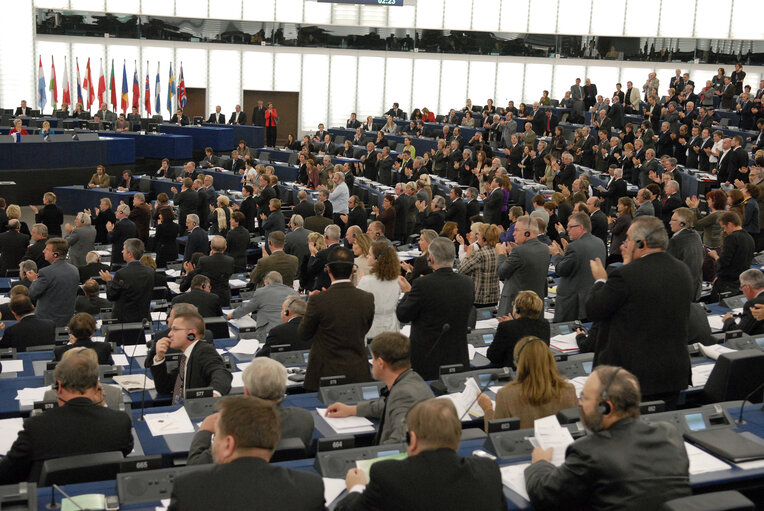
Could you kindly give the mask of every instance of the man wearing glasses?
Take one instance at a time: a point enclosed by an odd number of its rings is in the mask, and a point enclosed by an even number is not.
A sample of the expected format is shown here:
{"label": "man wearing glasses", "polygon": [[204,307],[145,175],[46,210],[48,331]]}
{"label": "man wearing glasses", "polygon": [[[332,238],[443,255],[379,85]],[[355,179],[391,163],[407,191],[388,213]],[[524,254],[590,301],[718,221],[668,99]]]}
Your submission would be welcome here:
{"label": "man wearing glasses", "polygon": [[740,290],[747,299],[743,307],[743,311],[739,324],[730,313],[725,314],[722,319],[724,322],[723,331],[734,330],[741,330],[747,334],[752,335],[758,335],[764,332],[764,321],[760,321],[753,317],[751,310],[756,304],[764,304],[764,274],[758,269],[752,268],[741,273],[740,278]]}
{"label": "man wearing glasses", "polygon": [[[156,341],[156,350],[151,371],[158,392],[165,394],[172,394],[172,404],[182,403],[186,390],[192,388],[213,387],[213,396],[227,395],[231,388],[232,375],[226,368],[222,359],[212,344],[197,341],[204,338],[205,330],[204,320],[197,312],[175,314],[169,336]],[[169,348],[181,351],[182,354],[177,368],[168,371],[165,356]]]}
{"label": "man wearing glasses", "polygon": [[549,247],[552,262],[555,266],[555,271],[560,278],[557,290],[554,319],[555,323],[573,321],[587,317],[584,306],[588,294],[594,283],[594,279],[589,268],[589,262],[597,258],[604,260],[606,256],[606,250],[603,241],[591,234],[591,220],[588,214],[582,213],[576,213],[570,216],[567,227],[567,232],[570,242],[561,239],[562,245],[554,241]]}

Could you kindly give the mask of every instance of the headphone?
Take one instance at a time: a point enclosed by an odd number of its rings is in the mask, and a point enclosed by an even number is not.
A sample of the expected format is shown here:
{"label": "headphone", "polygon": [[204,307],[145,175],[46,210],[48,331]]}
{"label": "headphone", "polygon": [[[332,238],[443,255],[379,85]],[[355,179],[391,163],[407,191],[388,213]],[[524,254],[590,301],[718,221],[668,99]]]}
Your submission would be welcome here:
{"label": "headphone", "polygon": [[186,337],[188,341],[193,341],[196,339],[196,335],[193,333],[188,333]]}
{"label": "headphone", "polygon": [[52,255],[57,258],[59,257],[59,253],[57,252],[53,252]]}
{"label": "headphone", "polygon": [[616,369],[608,380],[601,394],[597,409],[601,415],[606,415],[612,413],[612,408],[608,400],[609,397],[608,392],[610,387],[614,381],[617,375],[622,368],[618,366]]}
{"label": "headphone", "polygon": [[531,232],[529,231],[525,231],[523,236],[527,238],[531,236]]}
{"label": "headphone", "polygon": [[681,227],[685,227],[686,226],[685,222],[681,221],[680,220],[679,224]]}
{"label": "headphone", "polygon": [[524,349],[528,346],[536,342],[541,342],[545,344],[547,344],[545,342],[538,338],[534,338],[522,346],[515,357],[514,360],[516,366],[518,362],[521,354]]}
{"label": "headphone", "polygon": [[[641,249],[645,248],[645,242],[646,238],[658,232],[660,232],[661,228],[658,228],[651,231],[644,237],[644,239],[639,240],[635,240],[636,246],[637,248]],[[684,226],[684,223],[679,223],[683,226]]]}

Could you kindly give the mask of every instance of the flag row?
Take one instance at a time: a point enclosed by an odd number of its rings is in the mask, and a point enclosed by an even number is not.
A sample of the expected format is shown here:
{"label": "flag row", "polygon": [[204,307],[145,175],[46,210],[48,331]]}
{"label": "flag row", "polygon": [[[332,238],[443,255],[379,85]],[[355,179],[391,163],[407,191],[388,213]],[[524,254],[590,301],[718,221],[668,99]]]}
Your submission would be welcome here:
{"label": "flag row", "polygon": [[[148,60],[143,95],[143,109],[141,105],[141,92],[138,78],[137,63],[134,63],[134,70],[132,82],[132,101],[130,101],[127,74],[126,61],[123,61],[122,83],[121,92],[118,99],[114,63],[112,58],[110,79],[107,83],[102,58],[99,67],[100,74],[96,85],[92,77],[90,58],[88,58],[83,79],[80,79],[80,69],[78,59],[76,59],[76,78],[73,89],[70,89],[66,57],[65,56],[61,87],[61,103],[70,105],[70,110],[74,110],[74,105],[81,104],[83,110],[90,111],[94,104],[98,110],[102,104],[111,104],[113,111],[127,114],[129,109],[136,108],[140,114],[152,115],[152,97],[150,87],[149,64]],[[54,58],[51,57],[50,81],[46,83],[41,56],[39,58],[37,101],[39,109],[43,111],[48,102],[48,92],[53,110],[58,109],[59,99],[59,86],[56,73]],[[165,105],[171,116],[177,107],[185,108],[187,98],[182,63],[181,63],[177,89],[172,67],[170,62]],[[160,114],[162,109],[160,91],[160,64],[158,61],[154,89],[154,103],[153,112]]]}

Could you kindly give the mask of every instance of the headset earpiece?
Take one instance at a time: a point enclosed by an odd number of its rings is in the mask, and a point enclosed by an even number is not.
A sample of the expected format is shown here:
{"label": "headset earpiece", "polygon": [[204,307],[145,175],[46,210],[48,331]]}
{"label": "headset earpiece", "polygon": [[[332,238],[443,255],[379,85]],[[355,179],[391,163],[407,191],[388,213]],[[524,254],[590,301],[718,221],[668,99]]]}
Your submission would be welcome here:
{"label": "headset earpiece", "polygon": [[644,248],[645,244],[644,240],[636,240],[635,245],[636,243],[636,247],[640,249]]}
{"label": "headset earpiece", "polygon": [[685,222],[679,222],[679,224],[681,227],[685,227],[686,226]]}
{"label": "headset earpiece", "polygon": [[531,233],[530,231],[526,231],[525,230],[524,235],[526,238],[530,237]]}
{"label": "headset earpiece", "polygon": [[57,258],[59,257],[59,253],[57,252],[53,252],[52,255]]}
{"label": "headset earpiece", "polygon": [[196,335],[193,333],[189,333],[186,338],[187,338],[188,341],[194,341],[196,339]]}
{"label": "headset earpiece", "polygon": [[616,377],[619,372],[622,368],[618,366],[616,369],[608,380],[601,394],[597,409],[601,415],[607,415],[612,412],[612,408],[610,402],[608,402],[609,395],[608,394],[609,389]]}
{"label": "headset earpiece", "polygon": [[[531,340],[522,346],[518,352],[516,358],[515,356],[514,361],[514,362],[516,366],[518,362],[521,354],[524,349],[528,346],[536,342],[541,342],[545,344],[541,339],[536,338],[532,340]],[[516,309],[514,311],[516,314]]]}

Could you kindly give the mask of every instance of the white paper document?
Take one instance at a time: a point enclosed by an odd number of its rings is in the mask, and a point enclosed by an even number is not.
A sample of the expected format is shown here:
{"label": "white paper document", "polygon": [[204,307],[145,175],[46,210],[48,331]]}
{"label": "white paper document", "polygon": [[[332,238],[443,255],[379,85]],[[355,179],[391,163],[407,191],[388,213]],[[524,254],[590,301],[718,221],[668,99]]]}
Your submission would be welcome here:
{"label": "white paper document", "polygon": [[6,455],[8,451],[17,437],[18,433],[23,427],[24,418],[10,418],[6,419],[0,420],[0,455]]}
{"label": "white paper document", "polygon": [[720,344],[713,345],[707,346],[700,345],[699,347],[701,352],[706,356],[716,361],[721,354],[726,353],[734,352],[735,350],[726,347]]}
{"label": "white paper document", "polygon": [[709,324],[712,330],[722,330],[723,326],[722,315],[708,315],[707,318]]}
{"label": "white paper document", "polygon": [[689,473],[693,475],[709,472],[713,472],[722,470],[726,470],[732,468],[728,464],[716,457],[689,443],[684,442],[685,447],[689,461]]}
{"label": "white paper document", "polygon": [[255,339],[241,339],[236,345],[227,349],[231,353],[235,353],[253,355],[257,352],[260,347],[260,342]]}
{"label": "white paper document", "polygon": [[256,327],[257,325],[256,320],[249,315],[246,315],[239,318],[230,320],[230,323],[238,329],[249,327]]}
{"label": "white paper document", "polygon": [[551,338],[550,346],[561,351],[576,351],[579,349],[578,345],[576,341],[577,332],[572,332],[568,334],[562,334],[555,336]]}
{"label": "white paper document", "polygon": [[374,426],[367,418],[354,416],[342,418],[332,418],[326,417],[327,408],[317,408],[316,411],[319,416],[338,434],[345,434],[367,432],[374,432],[375,430]]}
{"label": "white paper document", "polygon": [[240,372],[235,372],[231,373],[232,375],[231,387],[236,388],[244,387],[243,378],[243,371],[238,371]]}
{"label": "white paper document", "polygon": [[112,357],[113,360],[115,365],[122,366],[129,366],[130,364],[128,359],[126,355],[122,354],[113,354]]}
{"label": "white paper document", "polygon": [[535,440],[540,447],[544,449],[553,448],[552,462],[555,466],[559,466],[564,463],[567,446],[573,442],[573,438],[568,430],[560,425],[558,420],[554,414],[534,421],[534,434]]}
{"label": "white paper document", "polygon": [[488,319],[476,321],[476,325],[475,329],[497,329],[499,322],[497,318]]}
{"label": "white paper document", "polygon": [[327,505],[332,503],[346,488],[345,480],[342,478],[331,478],[323,477],[324,487],[324,491],[325,501]]}
{"label": "white paper document", "polygon": [[573,384],[576,392],[576,395],[580,395],[583,389],[585,383],[588,377],[589,376],[578,376],[580,377],[576,377],[569,380],[570,383]]}
{"label": "white paper document", "polygon": [[23,372],[24,368],[24,360],[4,360],[1,362],[2,366],[2,373],[12,373]]}
{"label": "white paper document", "polygon": [[172,277],[177,278],[181,276],[181,270],[177,269],[169,269],[165,271],[165,272],[168,277]]}
{"label": "white paper document", "polygon": [[148,347],[144,344],[138,344],[134,345],[127,345],[121,346],[126,356],[131,357],[142,356],[146,356],[148,352]]}
{"label": "white paper document", "polygon": [[181,294],[180,286],[179,283],[175,282],[168,282],[167,287],[175,294]]}
{"label": "white paper document", "polygon": [[153,436],[161,436],[170,434],[191,433],[195,431],[187,412],[183,406],[174,412],[151,414],[145,414],[145,420]]}
{"label": "white paper document", "polygon": [[523,464],[516,464],[504,466],[500,468],[501,475],[503,484],[526,500],[530,501],[527,491],[525,482],[524,469],[530,465],[528,462]]}
{"label": "white paper document", "polygon": [[233,287],[245,287],[247,284],[247,282],[243,280],[239,279],[230,279],[229,281],[229,285]]}
{"label": "white paper document", "polygon": [[411,329],[411,325],[409,324],[405,325],[402,325],[400,329],[400,333],[408,337],[410,336]]}
{"label": "white paper document", "polygon": [[465,387],[463,391],[459,393],[454,393],[438,397],[444,399],[450,399],[454,404],[456,408],[457,414],[461,420],[470,420],[467,414],[477,417],[481,417],[485,414],[477,403],[477,398],[480,388],[474,378],[468,378],[465,382]]}
{"label": "white paper document", "polygon": [[149,378],[144,374],[134,374],[132,375],[117,375],[112,378],[115,383],[127,392],[133,392],[142,391],[145,385],[145,390],[155,390],[155,385],[153,380]]}
{"label": "white paper document", "polygon": [[708,364],[697,364],[692,366],[692,387],[704,387],[715,365],[713,362]]}
{"label": "white paper document", "polygon": [[44,387],[26,388],[17,390],[17,395],[15,399],[19,401],[21,406],[32,406],[36,402],[43,401],[45,392],[51,388],[50,386],[42,386]]}

